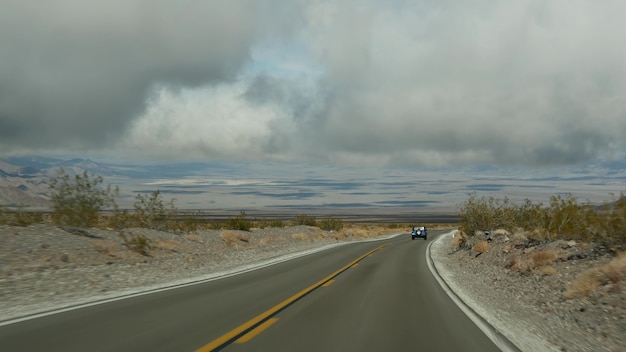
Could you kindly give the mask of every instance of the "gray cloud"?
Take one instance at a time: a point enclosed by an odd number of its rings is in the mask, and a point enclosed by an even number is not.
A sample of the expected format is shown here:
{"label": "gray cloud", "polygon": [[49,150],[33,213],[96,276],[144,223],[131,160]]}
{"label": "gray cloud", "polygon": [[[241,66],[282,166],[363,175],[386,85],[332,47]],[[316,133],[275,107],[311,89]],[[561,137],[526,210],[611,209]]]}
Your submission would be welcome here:
{"label": "gray cloud", "polygon": [[466,164],[548,165],[577,163],[595,159],[623,159],[626,153],[623,136],[626,126],[626,24],[620,16],[626,9],[623,1],[463,1],[266,1],[260,2],[103,2],[93,6],[80,1],[64,1],[33,7],[16,1],[0,14],[0,145],[14,147],[119,148],[157,156],[330,162],[341,164],[453,165]]}
{"label": "gray cloud", "polygon": [[309,31],[316,55],[326,65],[337,94],[325,126],[327,137],[324,144],[331,151],[341,151],[346,159],[372,155],[374,162],[385,161],[401,164],[498,163],[503,164],[567,164],[598,158],[623,157],[626,153],[622,135],[626,128],[626,50],[620,43],[626,40],[626,26],[617,14],[626,10],[626,5],[616,1],[599,4],[586,1],[560,2],[535,2],[472,1],[468,2],[404,2],[398,7],[363,4],[350,11],[343,1],[331,11],[322,6],[309,22],[314,28]]}
{"label": "gray cloud", "polygon": [[272,21],[259,15],[264,12],[262,2],[226,1],[222,2],[117,0],[113,1],[47,1],[43,3],[3,0],[0,15],[0,124],[4,129],[2,144],[6,146],[40,147],[77,146],[102,147],[128,127],[129,121],[144,111],[146,99],[155,84],[190,87],[213,82],[232,80],[248,57],[250,47],[258,38],[274,28],[279,28],[280,17]]}

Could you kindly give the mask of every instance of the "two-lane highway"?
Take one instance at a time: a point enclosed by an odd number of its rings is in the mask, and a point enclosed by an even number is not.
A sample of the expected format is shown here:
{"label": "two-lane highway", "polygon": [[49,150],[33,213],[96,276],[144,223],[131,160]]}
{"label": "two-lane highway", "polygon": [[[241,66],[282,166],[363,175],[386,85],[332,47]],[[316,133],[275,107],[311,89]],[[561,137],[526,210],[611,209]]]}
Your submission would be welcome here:
{"label": "two-lane highway", "polygon": [[432,230],[429,241],[411,239],[409,234],[383,241],[349,244],[243,274],[195,285],[140,296],[24,321],[0,327],[0,351],[210,351],[214,350],[235,351],[499,351],[498,349],[452,302],[433,278],[426,264],[426,246],[438,234]]}

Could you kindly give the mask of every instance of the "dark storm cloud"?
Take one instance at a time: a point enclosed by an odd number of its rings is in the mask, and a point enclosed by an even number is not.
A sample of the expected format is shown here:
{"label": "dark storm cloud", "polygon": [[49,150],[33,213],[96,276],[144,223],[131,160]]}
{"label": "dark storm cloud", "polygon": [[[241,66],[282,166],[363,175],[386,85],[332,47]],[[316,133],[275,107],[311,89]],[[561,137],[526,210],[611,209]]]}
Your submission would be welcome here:
{"label": "dark storm cloud", "polygon": [[248,56],[250,47],[258,37],[279,26],[280,19],[269,19],[263,2],[229,1],[139,1],[133,0],[101,1],[52,1],[37,2],[2,0],[0,15],[0,125],[3,137],[0,143],[5,151],[9,148],[88,146],[97,149],[124,130],[132,118],[144,111],[146,98],[154,85],[191,87],[206,83],[232,80]]}

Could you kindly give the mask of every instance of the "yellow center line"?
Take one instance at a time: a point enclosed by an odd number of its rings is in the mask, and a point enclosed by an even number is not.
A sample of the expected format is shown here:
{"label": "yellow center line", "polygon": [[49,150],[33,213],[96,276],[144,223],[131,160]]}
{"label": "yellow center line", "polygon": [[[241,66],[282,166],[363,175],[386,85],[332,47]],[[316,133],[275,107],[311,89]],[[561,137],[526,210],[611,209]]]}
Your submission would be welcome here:
{"label": "yellow center line", "polygon": [[332,279],[328,281],[321,286],[326,287],[327,287],[331,285],[331,284],[335,282],[335,281],[336,280]]}
{"label": "yellow center line", "polygon": [[207,344],[196,350],[196,352],[209,352],[228,343],[239,336],[252,329],[277,313],[292,303],[324,284],[366,257],[388,245],[387,243],[374,249],[359,257],[340,269],[314,284],[290,297],[278,304],[230,331]]}
{"label": "yellow center line", "polygon": [[279,318],[270,318],[240,338],[234,342],[239,344],[248,342],[250,340],[269,327],[279,320],[277,319]]}

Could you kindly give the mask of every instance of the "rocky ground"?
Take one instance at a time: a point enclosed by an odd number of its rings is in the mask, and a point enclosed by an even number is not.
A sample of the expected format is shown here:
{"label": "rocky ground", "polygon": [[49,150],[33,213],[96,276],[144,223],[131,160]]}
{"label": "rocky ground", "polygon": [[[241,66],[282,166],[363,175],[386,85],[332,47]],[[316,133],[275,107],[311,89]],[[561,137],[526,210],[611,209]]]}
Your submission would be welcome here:
{"label": "rocky ground", "polygon": [[[22,227],[0,225],[0,322],[56,308],[110,298],[152,288],[222,275],[246,265],[250,267],[297,252],[310,251],[348,241],[358,241],[370,236],[383,236],[395,232],[389,229],[373,229],[349,228],[333,233],[306,226],[254,230],[250,232],[209,230],[190,233],[165,232],[145,229],[131,229],[121,232],[112,230],[64,228],[46,225]],[[493,235],[487,249],[474,246],[483,239],[476,237],[459,248],[458,240],[448,236],[432,245],[432,256],[439,272],[458,295],[524,351],[626,351],[626,291],[624,266],[606,264],[615,263],[615,256],[607,249],[580,243],[566,242],[536,243],[522,236],[501,233]],[[606,265],[599,272],[609,275],[590,296],[579,297],[582,288],[573,284],[583,271],[600,265]],[[143,237],[151,239],[148,244],[140,242]]]}
{"label": "rocky ground", "polygon": [[[524,351],[626,351],[626,256],[617,257],[609,249],[584,243],[558,241],[543,243],[534,241],[524,234],[513,235],[502,232],[488,237],[483,235],[472,237],[464,244],[459,245],[459,241],[451,236],[436,242],[432,247],[433,259],[445,280],[464,301]],[[480,249],[479,241],[488,247]]]}

